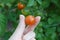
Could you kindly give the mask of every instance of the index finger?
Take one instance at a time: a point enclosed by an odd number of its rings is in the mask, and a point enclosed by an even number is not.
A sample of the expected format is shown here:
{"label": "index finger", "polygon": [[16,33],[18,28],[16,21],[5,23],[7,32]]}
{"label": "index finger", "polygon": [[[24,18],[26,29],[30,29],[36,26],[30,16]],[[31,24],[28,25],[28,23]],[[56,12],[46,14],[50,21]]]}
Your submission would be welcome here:
{"label": "index finger", "polygon": [[35,27],[36,28],[40,21],[41,17],[39,16],[38,16],[35,18],[36,22],[35,24],[30,26],[28,25],[25,30],[24,33],[25,34],[29,32],[30,31],[34,31]]}

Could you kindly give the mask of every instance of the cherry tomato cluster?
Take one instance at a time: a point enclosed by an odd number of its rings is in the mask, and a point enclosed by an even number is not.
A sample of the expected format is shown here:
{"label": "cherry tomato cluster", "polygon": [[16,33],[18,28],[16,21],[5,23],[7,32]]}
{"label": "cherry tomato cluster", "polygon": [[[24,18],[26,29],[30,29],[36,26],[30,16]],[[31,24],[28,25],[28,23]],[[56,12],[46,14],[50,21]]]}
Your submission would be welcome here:
{"label": "cherry tomato cluster", "polygon": [[[30,15],[26,17],[25,22],[27,25],[31,25],[35,24],[35,17],[31,15]],[[25,6],[23,4],[19,3],[18,4],[18,9],[22,10],[22,8],[23,10]]]}

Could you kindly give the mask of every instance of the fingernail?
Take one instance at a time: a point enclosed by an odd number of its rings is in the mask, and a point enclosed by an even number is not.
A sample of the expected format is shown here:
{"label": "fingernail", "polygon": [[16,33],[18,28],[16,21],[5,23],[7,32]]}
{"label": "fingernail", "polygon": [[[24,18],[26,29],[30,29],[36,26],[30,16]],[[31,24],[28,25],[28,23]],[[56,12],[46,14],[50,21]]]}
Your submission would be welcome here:
{"label": "fingernail", "polygon": [[41,17],[39,16],[37,16],[37,19],[41,19]]}
{"label": "fingernail", "polygon": [[20,19],[25,19],[24,15],[20,15]]}

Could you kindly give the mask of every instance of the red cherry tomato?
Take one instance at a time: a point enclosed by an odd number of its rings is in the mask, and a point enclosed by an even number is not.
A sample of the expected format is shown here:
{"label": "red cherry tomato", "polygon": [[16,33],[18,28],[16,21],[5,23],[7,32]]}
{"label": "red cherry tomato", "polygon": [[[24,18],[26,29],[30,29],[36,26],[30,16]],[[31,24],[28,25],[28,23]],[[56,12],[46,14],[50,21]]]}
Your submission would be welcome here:
{"label": "red cherry tomato", "polygon": [[24,7],[24,5],[20,3],[18,3],[18,9],[22,10]]}
{"label": "red cherry tomato", "polygon": [[26,17],[25,21],[27,25],[31,25],[35,24],[35,20],[34,16],[30,15]]}

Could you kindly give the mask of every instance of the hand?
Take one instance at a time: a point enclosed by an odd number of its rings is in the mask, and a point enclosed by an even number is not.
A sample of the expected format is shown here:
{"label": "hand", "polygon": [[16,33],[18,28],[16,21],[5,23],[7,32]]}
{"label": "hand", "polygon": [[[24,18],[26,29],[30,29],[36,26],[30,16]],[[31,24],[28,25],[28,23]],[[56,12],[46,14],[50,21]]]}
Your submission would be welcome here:
{"label": "hand", "polygon": [[18,25],[15,31],[9,39],[10,40],[35,40],[35,35],[34,30],[35,28],[38,24],[41,18],[42,17],[38,16],[35,18],[36,22],[35,24],[30,27],[29,24],[27,28],[25,22],[25,17],[22,15],[20,15],[20,20]]}

